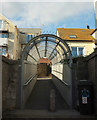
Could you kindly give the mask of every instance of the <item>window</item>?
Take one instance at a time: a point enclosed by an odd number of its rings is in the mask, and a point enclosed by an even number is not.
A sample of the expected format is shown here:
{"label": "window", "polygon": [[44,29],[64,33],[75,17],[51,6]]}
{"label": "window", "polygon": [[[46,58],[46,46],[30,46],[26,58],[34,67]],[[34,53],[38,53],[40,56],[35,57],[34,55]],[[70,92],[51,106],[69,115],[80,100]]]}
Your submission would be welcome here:
{"label": "window", "polygon": [[1,32],[0,37],[1,38],[8,38],[8,34],[2,34]]}
{"label": "window", "polygon": [[77,38],[77,36],[75,35],[69,35],[70,38]]}
{"label": "window", "polygon": [[79,56],[83,56],[84,48],[78,48],[78,54]]}
{"label": "window", "polygon": [[72,56],[75,57],[77,57],[77,47],[71,47],[72,52]]}
{"label": "window", "polygon": [[26,35],[26,43],[28,43],[34,36],[35,35]]}
{"label": "window", "polygon": [[71,47],[72,56],[75,57],[79,56],[83,56],[84,54],[84,48],[82,47]]}
{"label": "window", "polygon": [[0,55],[6,55],[7,51],[8,50],[4,47],[0,47]]}

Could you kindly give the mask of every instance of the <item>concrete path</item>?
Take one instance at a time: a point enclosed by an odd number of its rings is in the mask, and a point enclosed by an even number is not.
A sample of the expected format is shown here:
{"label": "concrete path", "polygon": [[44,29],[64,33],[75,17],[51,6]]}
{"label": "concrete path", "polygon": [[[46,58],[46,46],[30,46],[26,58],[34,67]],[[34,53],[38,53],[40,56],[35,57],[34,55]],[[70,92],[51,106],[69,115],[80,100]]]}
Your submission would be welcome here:
{"label": "concrete path", "polygon": [[[80,113],[74,110],[69,109],[68,105],[66,103],[62,97],[59,92],[56,88],[52,83],[50,79],[44,79],[46,80],[42,79],[44,80],[39,79],[36,83],[28,100],[25,106],[25,109],[20,110],[8,111],[4,116],[2,120],[74,120],[72,119],[77,120],[97,120],[97,117],[94,116],[80,115]],[[49,106],[50,102],[50,92],[53,88],[55,90],[56,100],[56,111],[52,112],[49,110],[50,104]]]}
{"label": "concrete path", "polygon": [[97,120],[97,117],[94,116],[80,115],[80,113],[74,110],[59,110],[55,112],[51,112],[47,110],[28,110],[24,109],[26,110],[17,110],[10,112],[8,112],[4,118],[1,120],[41,120],[39,119],[44,120]]}
{"label": "concrete path", "polygon": [[62,97],[59,92],[56,88],[51,81],[51,79],[41,79],[37,80],[37,81],[28,100],[25,106],[25,109],[40,110],[44,110],[42,109],[49,110],[50,106],[50,92],[53,88],[55,91],[55,97],[56,95],[55,100],[56,105],[55,103],[56,110],[70,109],[69,108],[68,106]]}

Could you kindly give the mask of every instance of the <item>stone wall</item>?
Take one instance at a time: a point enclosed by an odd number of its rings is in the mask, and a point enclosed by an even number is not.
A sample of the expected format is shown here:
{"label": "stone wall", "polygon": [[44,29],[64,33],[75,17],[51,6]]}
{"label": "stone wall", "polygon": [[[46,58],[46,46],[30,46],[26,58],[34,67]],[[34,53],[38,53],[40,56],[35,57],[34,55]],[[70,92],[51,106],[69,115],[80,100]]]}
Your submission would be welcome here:
{"label": "stone wall", "polygon": [[5,57],[2,57],[2,90],[3,88],[2,95],[2,104],[3,112],[7,110],[12,110],[16,108],[16,102],[17,98],[16,97],[17,91],[18,87],[17,89],[18,79],[18,61],[16,61],[10,60]]}
{"label": "stone wall", "polygon": [[44,63],[39,63],[41,64],[37,64],[37,71],[38,77],[45,77],[50,76],[51,72],[50,64]]}
{"label": "stone wall", "polygon": [[47,76],[47,64],[45,63],[40,63],[42,64],[38,64],[37,67],[38,77],[42,77]]}

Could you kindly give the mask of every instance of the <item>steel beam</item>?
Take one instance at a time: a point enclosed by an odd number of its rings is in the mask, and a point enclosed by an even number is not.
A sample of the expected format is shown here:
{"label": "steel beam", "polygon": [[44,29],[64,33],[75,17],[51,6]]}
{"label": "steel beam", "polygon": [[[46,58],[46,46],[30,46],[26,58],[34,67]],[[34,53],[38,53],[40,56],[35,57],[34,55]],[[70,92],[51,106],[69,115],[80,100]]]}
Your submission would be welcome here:
{"label": "steel beam", "polygon": [[51,53],[49,57],[49,59],[58,45],[59,45],[60,41],[59,41]]}
{"label": "steel beam", "polygon": [[27,54],[37,62],[38,62],[33,56],[28,53]]}
{"label": "steel beam", "polygon": [[47,41],[48,37],[46,37],[45,46],[45,53],[44,57],[46,57],[47,49]]}
{"label": "steel beam", "polygon": [[35,41],[34,39],[34,44],[36,48],[37,52],[39,56],[39,58],[41,58],[40,55],[39,51],[35,42]]}

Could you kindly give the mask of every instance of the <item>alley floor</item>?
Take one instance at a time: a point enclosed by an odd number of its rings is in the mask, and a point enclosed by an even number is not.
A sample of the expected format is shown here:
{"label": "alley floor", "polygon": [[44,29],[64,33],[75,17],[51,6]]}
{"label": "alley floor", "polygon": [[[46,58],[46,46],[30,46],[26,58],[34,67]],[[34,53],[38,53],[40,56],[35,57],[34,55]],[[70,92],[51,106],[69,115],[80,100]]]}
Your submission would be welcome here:
{"label": "alley floor", "polygon": [[57,89],[56,88],[51,81],[51,79],[38,79],[35,85],[29,98],[25,106],[25,109],[41,110],[46,109],[44,110],[49,110],[50,106],[50,92],[52,89],[55,90],[55,109],[58,110],[69,109],[69,107],[64,100]]}

